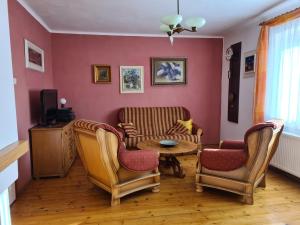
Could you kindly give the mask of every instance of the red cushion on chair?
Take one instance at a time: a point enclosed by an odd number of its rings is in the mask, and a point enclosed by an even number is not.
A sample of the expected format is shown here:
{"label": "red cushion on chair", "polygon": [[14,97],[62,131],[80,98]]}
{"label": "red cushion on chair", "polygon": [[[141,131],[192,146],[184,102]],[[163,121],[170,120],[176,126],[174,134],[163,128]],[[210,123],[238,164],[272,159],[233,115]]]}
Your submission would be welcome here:
{"label": "red cushion on chair", "polygon": [[205,149],[201,152],[200,157],[200,161],[202,166],[206,168],[211,170],[224,171],[229,171],[237,169],[244,165],[247,159],[247,154],[245,150],[243,149]]}
{"label": "red cushion on chair", "polygon": [[159,154],[157,151],[149,150],[133,150],[129,151],[124,148],[118,153],[118,159],[121,165],[125,168],[132,171],[139,172],[147,171],[151,171],[157,168],[159,164]]}

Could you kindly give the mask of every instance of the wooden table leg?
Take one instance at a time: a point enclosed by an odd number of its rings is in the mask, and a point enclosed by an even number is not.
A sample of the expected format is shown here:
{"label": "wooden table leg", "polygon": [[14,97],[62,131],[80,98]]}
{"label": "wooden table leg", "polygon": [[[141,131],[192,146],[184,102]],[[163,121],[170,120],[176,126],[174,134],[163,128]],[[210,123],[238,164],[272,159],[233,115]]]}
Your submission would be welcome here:
{"label": "wooden table leg", "polygon": [[175,176],[180,178],[184,178],[185,176],[185,174],[180,162],[178,160],[175,156],[167,156],[166,155],[165,160],[160,160],[160,164],[165,167],[167,168],[171,167]]}

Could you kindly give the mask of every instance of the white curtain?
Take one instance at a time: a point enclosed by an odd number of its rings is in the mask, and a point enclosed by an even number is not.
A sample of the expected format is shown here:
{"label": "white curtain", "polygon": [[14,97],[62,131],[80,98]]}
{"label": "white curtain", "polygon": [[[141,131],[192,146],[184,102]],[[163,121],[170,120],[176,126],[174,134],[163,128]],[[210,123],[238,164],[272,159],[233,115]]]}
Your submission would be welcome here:
{"label": "white curtain", "polygon": [[266,89],[265,110],[265,119],[278,118],[285,120],[285,132],[295,134],[300,136],[300,19],[297,19],[284,24],[270,28],[269,39],[268,61]]}

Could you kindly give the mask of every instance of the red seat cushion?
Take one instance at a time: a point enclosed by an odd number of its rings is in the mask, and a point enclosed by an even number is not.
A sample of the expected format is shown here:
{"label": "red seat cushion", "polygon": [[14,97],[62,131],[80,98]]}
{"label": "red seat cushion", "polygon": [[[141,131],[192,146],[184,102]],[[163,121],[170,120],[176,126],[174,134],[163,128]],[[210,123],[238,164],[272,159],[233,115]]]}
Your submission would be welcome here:
{"label": "red seat cushion", "polygon": [[245,150],[243,149],[205,149],[201,152],[200,157],[200,161],[202,166],[206,168],[211,170],[224,171],[229,171],[234,170],[239,168],[245,164],[247,159],[247,154]]}
{"label": "red seat cushion", "polygon": [[157,151],[149,150],[132,150],[130,151],[123,149],[118,153],[118,159],[121,165],[128,170],[134,171],[136,172],[151,171],[158,167],[159,163],[159,154]]}

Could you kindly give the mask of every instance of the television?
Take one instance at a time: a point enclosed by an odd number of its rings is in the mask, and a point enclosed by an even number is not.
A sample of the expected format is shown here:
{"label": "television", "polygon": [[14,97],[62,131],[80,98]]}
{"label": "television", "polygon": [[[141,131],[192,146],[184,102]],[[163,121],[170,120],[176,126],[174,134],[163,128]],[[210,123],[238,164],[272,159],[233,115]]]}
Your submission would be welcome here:
{"label": "television", "polygon": [[58,107],[57,94],[57,90],[55,89],[45,89],[40,91],[40,95],[41,111],[41,125],[45,125],[45,126],[49,125],[57,123],[56,122],[57,113]]}

